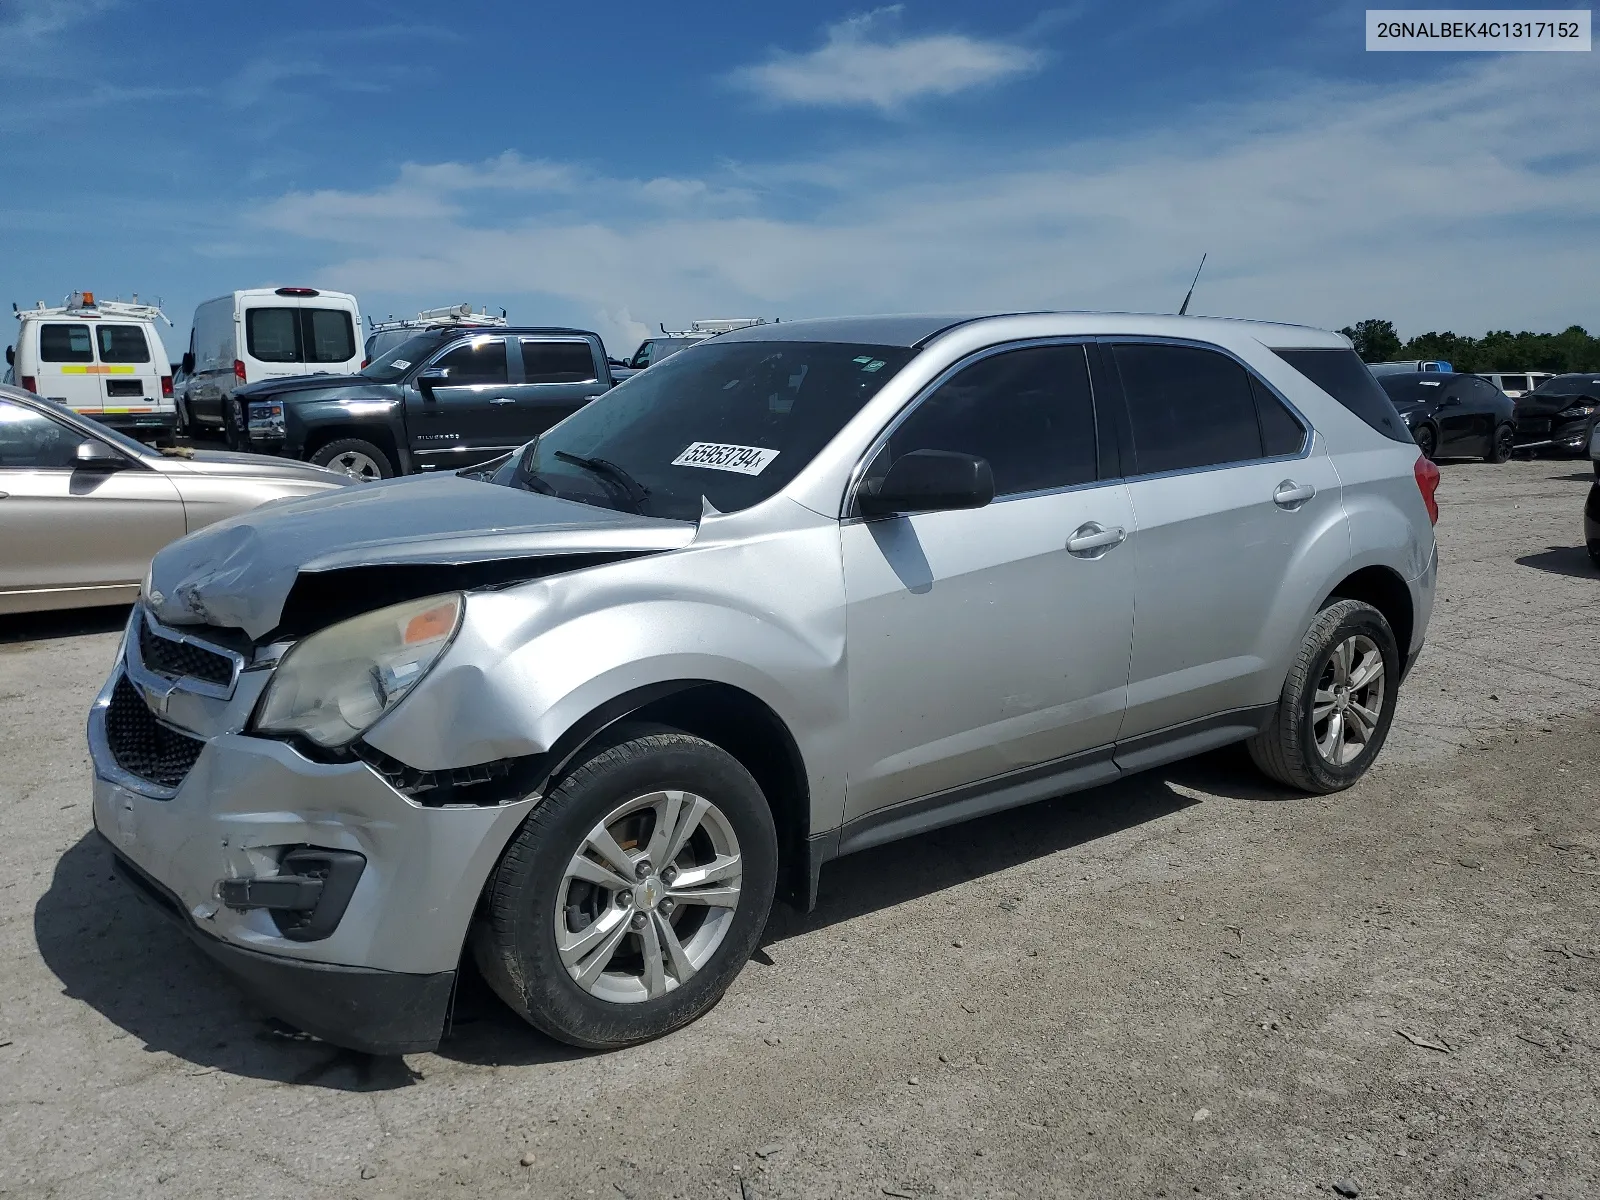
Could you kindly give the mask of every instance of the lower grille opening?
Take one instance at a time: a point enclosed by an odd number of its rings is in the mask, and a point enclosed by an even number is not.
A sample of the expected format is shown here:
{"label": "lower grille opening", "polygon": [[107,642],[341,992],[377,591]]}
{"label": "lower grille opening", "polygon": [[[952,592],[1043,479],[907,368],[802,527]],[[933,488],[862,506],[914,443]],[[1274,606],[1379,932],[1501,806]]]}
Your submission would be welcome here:
{"label": "lower grille opening", "polygon": [[164,787],[178,787],[191,769],[206,743],[160,724],[136,688],[124,676],[118,680],[105,713],[105,729],[108,746],[119,767],[137,777]]}

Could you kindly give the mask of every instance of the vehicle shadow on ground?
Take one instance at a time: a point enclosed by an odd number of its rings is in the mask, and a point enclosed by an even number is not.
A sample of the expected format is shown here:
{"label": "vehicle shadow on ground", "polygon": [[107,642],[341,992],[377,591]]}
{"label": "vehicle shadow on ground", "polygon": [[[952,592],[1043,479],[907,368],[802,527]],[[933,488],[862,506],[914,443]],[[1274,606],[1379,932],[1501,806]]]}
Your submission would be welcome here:
{"label": "vehicle shadow on ground", "polygon": [[10,644],[88,635],[119,632],[126,626],[131,605],[123,605],[0,616],[0,644]]}
{"label": "vehicle shadow on ground", "polygon": [[1516,564],[1549,573],[1573,577],[1594,578],[1600,573],[1584,546],[1569,547],[1551,547],[1543,552],[1523,556],[1515,559]]}
{"label": "vehicle shadow on ground", "polygon": [[[43,960],[62,982],[65,995],[87,1004],[154,1052],[165,1052],[196,1066],[240,1076],[348,1091],[385,1090],[417,1083],[422,1077],[408,1061],[344,1051],[295,1033],[254,1011],[239,991],[169,920],[144,904],[111,871],[109,850],[96,834],[89,834],[61,855],[51,885],[34,910],[35,937]],[[1240,751],[1225,750],[1110,785],[1014,809],[846,857],[824,870],[818,908],[808,915],[776,904],[756,957],[788,940],[1171,816],[1200,802],[1180,788],[1245,800],[1285,799],[1290,794],[1263,782]],[[482,1066],[538,1066],[585,1055],[534,1031],[497,999],[467,958],[461,973],[450,1031],[437,1051],[442,1058]]]}

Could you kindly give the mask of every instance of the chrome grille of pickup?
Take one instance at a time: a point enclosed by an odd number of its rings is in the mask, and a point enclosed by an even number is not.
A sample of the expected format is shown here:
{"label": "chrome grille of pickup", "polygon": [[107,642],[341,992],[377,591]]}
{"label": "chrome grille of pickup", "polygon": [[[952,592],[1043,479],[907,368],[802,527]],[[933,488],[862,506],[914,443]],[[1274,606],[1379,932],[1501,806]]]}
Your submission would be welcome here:
{"label": "chrome grille of pickup", "polygon": [[187,677],[226,687],[234,681],[234,662],[227,655],[206,649],[189,642],[178,641],[159,635],[151,629],[149,616],[142,613],[139,625],[139,656],[147,669],[174,679]]}
{"label": "chrome grille of pickup", "polygon": [[174,788],[181,784],[204,748],[205,742],[188,736],[159,723],[134,685],[124,676],[119,678],[105,712],[106,742],[119,767],[130,774],[163,787]]}

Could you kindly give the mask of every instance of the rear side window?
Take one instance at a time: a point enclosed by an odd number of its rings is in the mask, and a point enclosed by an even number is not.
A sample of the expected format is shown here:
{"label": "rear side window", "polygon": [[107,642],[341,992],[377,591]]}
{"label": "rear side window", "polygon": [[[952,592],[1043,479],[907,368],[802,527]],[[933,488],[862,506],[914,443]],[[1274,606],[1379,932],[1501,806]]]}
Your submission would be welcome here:
{"label": "rear side window", "polygon": [[992,467],[997,497],[1090,483],[1097,478],[1097,446],[1092,392],[1083,345],[1033,347],[993,354],[961,370],[925,400],[891,436],[887,454],[879,456],[870,477],[906,453],[924,449],[952,451],[984,457]]}
{"label": "rear side window", "polygon": [[1398,442],[1412,443],[1414,438],[1396,411],[1392,402],[1354,350],[1334,349],[1278,349],[1275,353],[1330,396],[1376,431]]}
{"label": "rear side window", "polygon": [[587,342],[562,342],[521,340],[521,349],[525,381],[530,384],[545,383],[583,383],[595,381],[596,376],[592,350]]}
{"label": "rear side window", "polygon": [[1263,456],[1262,433],[1249,375],[1239,363],[1217,352],[1194,347],[1135,343],[1115,346],[1114,353],[1127,401],[1138,474],[1149,474],[1252,460]]}
{"label": "rear side window", "polygon": [[99,346],[100,360],[105,363],[147,363],[151,361],[149,346],[142,327],[135,325],[99,325],[96,330]]}
{"label": "rear side window", "polygon": [[246,311],[246,341],[249,354],[255,359],[266,362],[301,362],[297,342],[297,308],[254,308]]}
{"label": "rear side window", "polygon": [[433,368],[446,370],[447,374],[447,386],[463,386],[487,384],[504,384],[508,381],[506,343],[502,337],[479,338],[452,348],[431,364]]}
{"label": "rear side window", "polygon": [[40,357],[42,362],[87,363],[94,360],[93,348],[88,324],[42,323],[40,329]]}

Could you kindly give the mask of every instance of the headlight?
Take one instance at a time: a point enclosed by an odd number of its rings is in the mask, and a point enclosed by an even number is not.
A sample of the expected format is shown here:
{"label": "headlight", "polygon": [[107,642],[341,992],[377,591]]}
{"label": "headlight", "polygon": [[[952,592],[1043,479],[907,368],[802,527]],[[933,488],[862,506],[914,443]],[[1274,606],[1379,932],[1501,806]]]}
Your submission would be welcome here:
{"label": "headlight", "polygon": [[277,734],[297,733],[326,748],[344,746],[366,731],[409,692],[447,648],[458,629],[464,605],[461,594],[449,594],[394,605],[338,623],[298,643],[284,656],[263,698],[253,731]]}
{"label": "headlight", "polygon": [[1575,404],[1557,414],[1557,419],[1566,420],[1579,419],[1592,415],[1596,410],[1596,404]]}
{"label": "headlight", "polygon": [[284,432],[283,409],[281,403],[251,403],[248,407],[248,426],[251,434],[275,435],[282,436]]}

